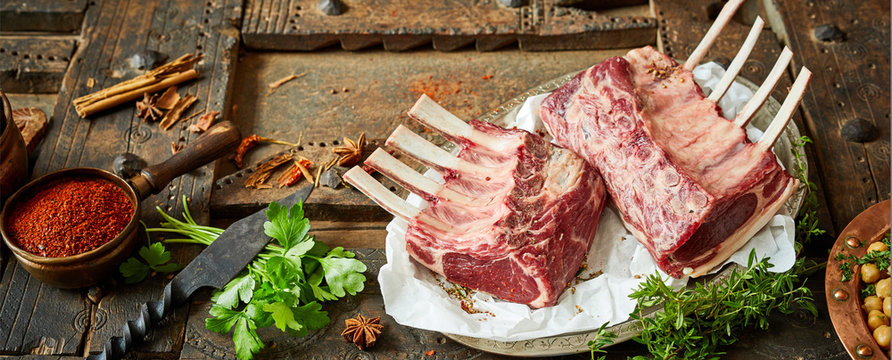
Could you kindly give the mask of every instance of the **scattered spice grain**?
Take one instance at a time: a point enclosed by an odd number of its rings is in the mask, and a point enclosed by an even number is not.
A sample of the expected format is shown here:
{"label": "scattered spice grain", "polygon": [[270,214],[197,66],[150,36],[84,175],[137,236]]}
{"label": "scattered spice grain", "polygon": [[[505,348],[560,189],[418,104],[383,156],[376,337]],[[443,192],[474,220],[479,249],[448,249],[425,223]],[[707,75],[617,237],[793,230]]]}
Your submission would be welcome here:
{"label": "scattered spice grain", "polygon": [[53,181],[35,190],[29,198],[16,202],[11,210],[9,229],[12,242],[21,249],[40,256],[51,257],[62,257],[80,254],[94,249],[113,239],[124,230],[134,214],[134,207],[124,191],[110,181],[101,178],[89,176],[74,176]]}

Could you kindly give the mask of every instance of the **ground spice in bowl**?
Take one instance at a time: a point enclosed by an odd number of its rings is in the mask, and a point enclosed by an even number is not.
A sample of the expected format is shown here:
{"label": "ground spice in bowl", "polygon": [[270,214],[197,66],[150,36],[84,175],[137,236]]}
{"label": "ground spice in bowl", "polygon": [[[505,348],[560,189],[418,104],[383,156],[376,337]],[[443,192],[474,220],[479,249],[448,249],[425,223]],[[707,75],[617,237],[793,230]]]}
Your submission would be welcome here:
{"label": "ground spice in bowl", "polygon": [[129,224],[134,212],[134,206],[125,192],[112,182],[98,177],[82,176],[75,176],[55,180],[34,190],[30,196],[17,201],[9,216],[7,224],[12,243],[26,251],[43,257],[62,257],[80,254],[94,249],[114,239]]}

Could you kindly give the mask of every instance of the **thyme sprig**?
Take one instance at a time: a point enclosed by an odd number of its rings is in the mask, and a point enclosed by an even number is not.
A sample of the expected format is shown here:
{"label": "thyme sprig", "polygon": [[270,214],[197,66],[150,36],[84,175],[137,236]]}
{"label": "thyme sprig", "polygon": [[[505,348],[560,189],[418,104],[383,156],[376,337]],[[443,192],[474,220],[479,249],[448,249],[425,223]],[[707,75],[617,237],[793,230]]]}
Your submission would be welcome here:
{"label": "thyme sprig", "polygon": [[[804,244],[825,232],[818,227],[817,213],[818,203],[815,184],[809,181],[805,174],[806,163],[802,156],[804,146],[812,141],[804,136],[793,142],[792,154],[795,162],[796,174],[806,192],[796,225],[796,238],[794,245],[797,258],[792,268],[784,273],[773,273],[768,271],[771,266],[768,258],[757,259],[754,252],[750,253],[747,267],[734,269],[728,277],[716,283],[708,284],[697,283],[692,286],[676,290],[666,285],[659,274],[650,275],[630,297],[637,301],[637,310],[629,316],[641,325],[643,332],[632,340],[647,346],[650,356],[635,356],[634,359],[716,359],[723,354],[722,348],[736,342],[741,329],[754,326],[765,330],[769,325],[769,315],[773,312],[790,313],[800,308],[817,316],[811,292],[804,284],[808,275],[824,267],[826,263],[817,262],[799,256]],[[603,353],[602,348],[611,343],[606,341],[593,341],[589,343],[593,360],[596,352]],[[644,316],[643,309],[661,304],[664,308],[652,317]],[[607,339],[603,325],[597,332],[595,339]]]}

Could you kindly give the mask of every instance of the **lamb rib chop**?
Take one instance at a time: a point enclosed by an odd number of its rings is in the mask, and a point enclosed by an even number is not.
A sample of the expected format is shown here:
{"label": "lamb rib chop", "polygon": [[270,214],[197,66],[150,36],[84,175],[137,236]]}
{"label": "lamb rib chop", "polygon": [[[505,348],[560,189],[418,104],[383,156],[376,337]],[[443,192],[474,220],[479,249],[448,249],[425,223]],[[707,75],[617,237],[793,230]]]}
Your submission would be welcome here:
{"label": "lamb rib chop", "polygon": [[626,226],[648,250],[661,269],[676,277],[684,275],[700,276],[727,259],[761,229],[797,189],[799,182],[782,169],[770,149],[790,118],[801,97],[810,76],[808,69],[802,69],[777,115],[761,139],[756,144],[749,141],[743,128],[774,87],[789,61],[790,53],[786,48],[768,78],[733,122],[723,118],[716,102],[730,85],[749,53],[762,26],[759,18],[740,52],[709,99],[693,80],[692,70],[741,1],[732,1],[722,12],[712,28],[684,66],[650,47],[632,50],[622,57],[611,58],[580,73],[544,100],[540,108],[540,116],[557,143],[581,155],[599,170]]}
{"label": "lamb rib chop", "polygon": [[420,209],[410,205],[385,188],[361,168],[355,167],[343,175],[346,180],[394,215],[407,221],[406,244],[408,253],[421,264],[458,284],[494,295],[504,300],[527,304],[535,309],[553,305],[577,272],[591,245],[605,201],[606,191],[600,176],[587,162],[570,151],[550,144],[540,136],[521,130],[509,130],[475,120],[466,123],[448,112],[426,96],[422,96],[409,112],[409,116],[437,131],[460,147],[457,157],[429,142],[400,125],[387,140],[387,144],[439,172],[444,178],[443,184],[423,176],[381,149],[376,150],[365,163],[429,202],[428,208]]}

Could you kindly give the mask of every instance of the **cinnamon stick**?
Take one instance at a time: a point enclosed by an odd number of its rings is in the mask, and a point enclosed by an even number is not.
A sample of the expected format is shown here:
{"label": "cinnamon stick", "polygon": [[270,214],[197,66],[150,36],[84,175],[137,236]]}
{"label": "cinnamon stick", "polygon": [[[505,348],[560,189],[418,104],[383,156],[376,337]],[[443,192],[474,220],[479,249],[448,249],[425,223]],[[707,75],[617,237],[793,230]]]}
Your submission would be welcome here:
{"label": "cinnamon stick", "polygon": [[161,66],[145,74],[98,91],[78,98],[73,101],[76,110],[80,116],[85,117],[110,108],[137,99],[145,93],[153,93],[169,87],[198,77],[199,72],[191,68],[202,58],[191,54],[187,54],[167,64]]}

